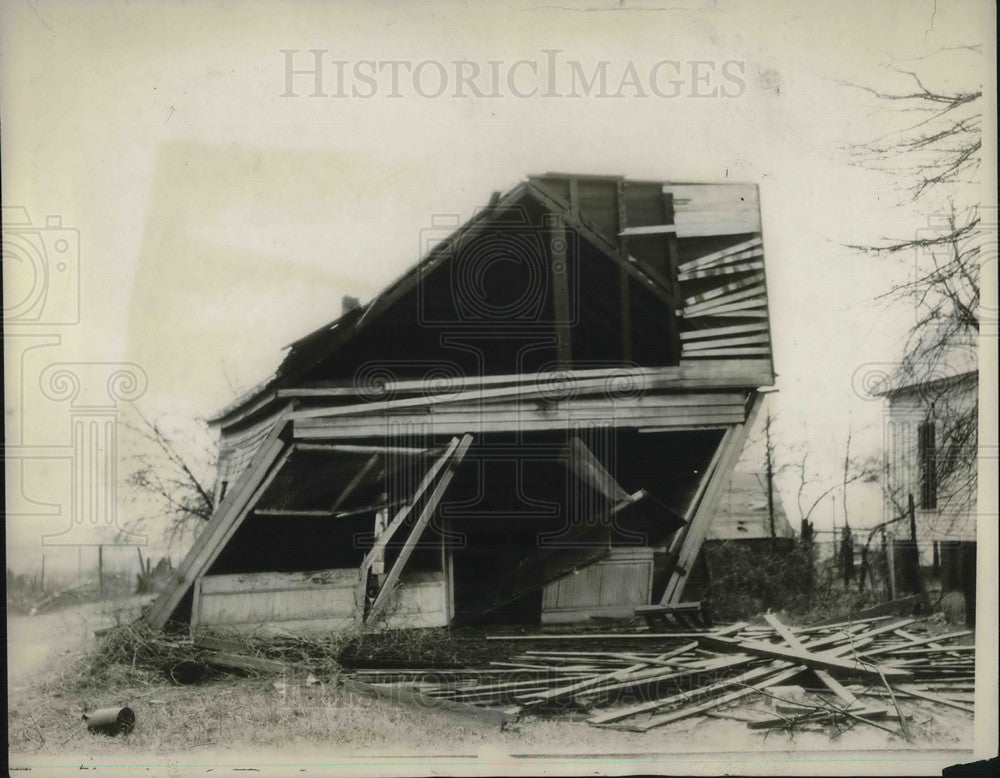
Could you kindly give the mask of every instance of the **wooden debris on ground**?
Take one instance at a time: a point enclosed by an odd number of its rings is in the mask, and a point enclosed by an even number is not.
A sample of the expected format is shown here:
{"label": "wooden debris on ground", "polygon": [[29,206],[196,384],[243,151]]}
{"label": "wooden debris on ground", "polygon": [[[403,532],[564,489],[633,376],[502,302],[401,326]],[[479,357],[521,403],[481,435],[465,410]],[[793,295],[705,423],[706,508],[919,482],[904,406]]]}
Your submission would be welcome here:
{"label": "wooden debris on ground", "polygon": [[764,625],[735,624],[713,630],[555,636],[574,643],[554,644],[537,635],[534,648],[484,667],[442,670],[416,668],[351,670],[345,675],[389,697],[418,692],[423,705],[439,704],[451,710],[485,708],[506,719],[513,714],[583,714],[591,725],[641,732],[690,717],[727,715],[726,707],[754,698],[770,706],[765,716],[734,717],[757,730],[835,726],[839,728],[867,725],[909,738],[907,704],[931,705],[972,713],[974,647],[953,642],[969,634],[968,630],[936,635],[923,620],[878,615],[801,628],[789,626],[770,613]]}
{"label": "wooden debris on ground", "polygon": [[643,617],[649,625],[650,629],[656,631],[665,630],[675,626],[686,627],[690,626],[697,627],[711,626],[711,620],[702,602],[682,602],[680,603],[643,606],[636,609],[636,615]]}

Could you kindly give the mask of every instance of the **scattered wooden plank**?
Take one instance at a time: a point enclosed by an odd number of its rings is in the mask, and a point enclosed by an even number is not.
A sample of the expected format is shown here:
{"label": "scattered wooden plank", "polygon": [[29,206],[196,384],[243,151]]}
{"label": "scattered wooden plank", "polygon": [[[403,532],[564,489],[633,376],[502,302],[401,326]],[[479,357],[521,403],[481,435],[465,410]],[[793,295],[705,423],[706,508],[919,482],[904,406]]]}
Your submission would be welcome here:
{"label": "scattered wooden plank", "polygon": [[[571,703],[573,709],[607,703],[619,693],[662,695],[623,707],[598,709],[587,720],[592,724],[640,732],[691,716],[708,715],[714,709],[785,682],[808,668],[846,705],[838,708],[820,698],[811,706],[808,697],[777,707],[782,716],[764,719],[754,728],[805,724],[842,716],[888,730],[877,722],[890,714],[884,706],[864,707],[858,697],[884,697],[869,686],[842,684],[832,673],[859,677],[863,680],[912,677],[907,671],[931,669],[930,656],[938,657],[933,668],[939,679],[952,663],[960,688],[945,685],[942,693],[918,680],[901,686],[887,684],[890,695],[907,696],[972,712],[970,675],[962,656],[953,659],[943,655],[953,646],[932,644],[933,639],[962,637],[962,633],[940,636],[897,635],[901,628],[914,620],[872,617],[863,622],[795,629],[769,614],[766,626],[752,627],[743,623],[691,635],[692,639],[663,652],[657,643],[655,652],[615,651],[596,644],[592,650],[533,649],[481,673],[515,672],[521,674],[470,683],[467,675],[435,682],[429,675],[412,675],[407,685],[436,700],[491,707],[514,703],[525,708]],[[580,633],[565,635],[489,636],[495,639],[559,640],[600,641],[644,638],[666,640],[680,636],[651,633]],[[865,663],[862,649],[873,644],[886,663],[878,666]],[[731,653],[720,654],[698,647],[699,641]],[[905,733],[907,715],[897,707],[896,714]],[[778,637],[788,645],[764,642]],[[696,603],[684,603],[680,609],[698,607]],[[908,650],[917,655],[900,659]],[[912,666],[905,669],[898,666],[902,661]]]}
{"label": "scattered wooden plank", "polygon": [[286,673],[296,668],[303,669],[301,665],[274,660],[221,651],[208,651],[203,654],[204,663],[214,666],[230,669],[237,669],[276,674]]}
{"label": "scattered wooden plank", "polygon": [[[857,697],[830,675],[828,671],[814,667],[814,671],[819,680],[851,707],[858,705]],[[790,648],[802,651],[807,651],[803,644],[795,634],[772,613],[766,613],[765,619],[785,641]]]}
{"label": "scattered wooden plank", "polygon": [[659,604],[657,605],[639,606],[635,608],[635,614],[640,616],[648,614],[654,614],[664,612],[691,611],[696,612],[700,612],[702,608],[701,602],[681,602],[668,605]]}
{"label": "scattered wooden plank", "polygon": [[[954,654],[958,653],[975,652],[975,646],[971,645],[960,645],[956,646],[940,646],[935,648],[930,646],[913,648],[902,648],[896,647],[894,650],[894,656],[904,658],[924,656],[933,654],[950,653]],[[876,653],[874,650],[870,652],[865,652],[865,656],[870,656]],[[947,662],[949,658],[945,657],[942,661]]]}
{"label": "scattered wooden plank", "polygon": [[533,664],[512,662],[494,661],[490,661],[490,666],[503,667],[516,669],[535,670],[546,670],[553,674],[564,676],[567,674],[579,674],[589,672],[598,672],[603,669],[603,665],[594,663],[588,664]]}
{"label": "scattered wooden plank", "polygon": [[551,679],[530,679],[522,681],[505,681],[468,687],[457,692],[461,696],[481,696],[488,693],[503,692],[512,690],[527,691],[549,687],[557,683],[563,683],[567,680],[564,676]]}
{"label": "scattered wooden plank", "polygon": [[626,726],[619,725],[619,728],[629,731],[644,732],[659,726],[693,716],[756,693],[770,686],[776,685],[790,679],[803,670],[802,666],[794,666],[746,688],[739,689],[695,706],[655,716],[648,721],[638,725]]}
{"label": "scattered wooden plank", "polygon": [[600,712],[587,719],[589,723],[600,725],[622,720],[633,716],[667,707],[677,702],[692,702],[701,697],[710,695],[727,688],[760,680],[770,674],[788,668],[788,664],[784,662],[774,662],[762,667],[758,667],[733,677],[715,682],[706,686],[658,699],[646,701],[629,707]]}
{"label": "scattered wooden plank", "polygon": [[627,679],[634,680],[660,674],[665,674],[662,668],[655,668],[651,671],[644,663],[637,663],[626,668],[609,673],[595,676],[585,680],[540,693],[529,695],[531,701],[537,703],[563,698],[611,682],[619,682]]}
{"label": "scattered wooden plank", "polygon": [[874,616],[863,618],[850,619],[831,623],[826,621],[795,629],[794,631],[806,633],[821,631],[831,630],[839,628],[854,628],[861,629],[874,622],[896,618],[892,613],[888,615]]}
{"label": "scattered wooden plank", "polygon": [[[753,640],[741,640],[736,644],[739,651],[771,659],[781,659],[805,664],[811,668],[840,671],[852,675],[873,678],[878,678],[880,668],[846,660],[830,655],[830,653],[814,654],[806,650],[799,650]],[[888,678],[907,678],[912,676],[908,671],[890,667],[881,667],[881,672]],[[712,638],[707,636],[701,639],[710,643]]]}
{"label": "scattered wooden plank", "polygon": [[[975,710],[971,700],[966,701],[953,699],[947,696],[932,693],[917,687],[895,685],[894,690],[897,695],[917,699],[921,699],[972,714]],[[885,699],[885,691],[857,690],[858,695]]]}
{"label": "scattered wooden plank", "polygon": [[[598,654],[584,654],[578,657],[565,657],[563,661],[588,661],[601,663],[602,667],[615,666],[623,667],[641,662],[651,666],[655,665],[667,667],[674,667],[678,666],[677,656],[687,654],[689,650],[677,650],[658,655],[651,655],[628,652],[629,653],[615,653],[609,652]],[[559,661],[559,657],[552,658],[539,655],[538,661]],[[560,667],[560,665],[545,665],[549,667]],[[696,646],[696,642],[689,645]],[[683,649],[687,649],[686,645]]]}
{"label": "scattered wooden plank", "polygon": [[863,637],[870,640],[899,628],[913,623],[917,619],[911,618],[886,623],[871,629],[864,629]]}
{"label": "scattered wooden plank", "polygon": [[[903,655],[908,653],[908,649],[958,638],[973,635],[975,631],[967,630],[948,634],[931,636],[926,638],[908,640],[904,646],[899,648],[891,647],[878,648],[865,652],[864,656],[871,656],[896,651]],[[951,647],[941,646],[934,648],[932,644],[931,649],[936,652],[945,651],[951,651],[974,650],[974,646],[953,646]],[[897,632],[900,630],[892,630]]]}
{"label": "scattered wooden plank", "polygon": [[667,633],[644,632],[626,633],[590,633],[548,634],[542,633],[531,635],[486,635],[486,641],[536,641],[541,642],[574,640],[578,641],[599,640],[642,640],[649,639],[663,641],[669,641],[673,639],[697,638],[711,633],[707,629],[705,630],[696,630],[678,631]]}
{"label": "scattered wooden plank", "polygon": [[875,706],[851,711],[834,709],[822,710],[809,709],[797,714],[760,719],[747,724],[749,729],[766,729],[788,727],[811,721],[824,721],[839,718],[848,718],[863,721],[867,723],[888,718],[889,714],[887,709]]}
{"label": "scattered wooden plank", "polygon": [[739,622],[714,630],[711,634],[716,637],[724,637],[739,632],[748,626],[747,622]]}

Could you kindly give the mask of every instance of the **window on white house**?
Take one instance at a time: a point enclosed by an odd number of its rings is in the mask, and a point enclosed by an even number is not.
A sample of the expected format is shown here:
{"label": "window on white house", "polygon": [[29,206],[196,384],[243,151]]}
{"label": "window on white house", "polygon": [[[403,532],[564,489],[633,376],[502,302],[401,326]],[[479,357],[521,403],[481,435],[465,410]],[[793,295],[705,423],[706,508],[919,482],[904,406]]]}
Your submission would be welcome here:
{"label": "window on white house", "polygon": [[918,448],[920,468],[920,508],[925,509],[937,509],[937,480],[936,457],[935,424],[929,420],[918,426]]}

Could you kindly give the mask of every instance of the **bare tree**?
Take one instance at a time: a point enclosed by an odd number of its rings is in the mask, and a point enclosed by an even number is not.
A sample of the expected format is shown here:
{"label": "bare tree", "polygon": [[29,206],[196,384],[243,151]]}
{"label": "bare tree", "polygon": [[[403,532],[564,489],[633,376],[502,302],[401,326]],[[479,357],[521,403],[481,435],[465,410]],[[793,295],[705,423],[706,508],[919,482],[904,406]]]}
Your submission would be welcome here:
{"label": "bare tree", "polygon": [[[923,224],[913,237],[885,239],[877,244],[851,247],[878,256],[914,256],[912,277],[897,282],[880,297],[892,304],[907,303],[916,313],[903,346],[899,370],[892,383],[930,386],[935,395],[929,400],[939,432],[937,451],[939,483],[950,490],[949,503],[958,510],[969,510],[975,498],[978,403],[954,397],[960,386],[936,380],[961,368],[975,369],[978,349],[981,251],[992,239],[989,230],[984,229],[977,185],[982,139],[982,84],[964,87],[930,85],[926,74],[891,68],[905,85],[894,91],[854,85],[874,97],[889,114],[894,128],[880,137],[850,148],[855,162],[887,172],[900,182],[914,210],[923,213]],[[971,46],[936,53],[954,56],[983,57],[979,47]]]}
{"label": "bare tree", "polygon": [[825,479],[810,469],[809,462],[810,451],[808,447],[802,449],[798,459],[785,464],[780,469],[794,472],[797,482],[796,503],[803,529],[807,527],[812,528],[811,516],[826,498],[840,490],[847,520],[847,496],[849,486],[858,482],[872,482],[878,479],[879,465],[876,458],[851,456],[848,441],[843,462],[843,469],[839,480]]}
{"label": "bare tree", "polygon": [[772,435],[772,415],[769,408],[766,416],[764,432],[765,438],[766,493],[770,535],[772,539],[776,537],[774,495],[774,483],[775,469],[774,464],[775,450]]}
{"label": "bare tree", "polygon": [[124,481],[126,501],[134,512],[128,523],[129,531],[153,527],[160,529],[171,544],[187,534],[198,531],[212,516],[214,502],[211,480],[216,458],[216,446],[203,426],[195,422],[182,432],[170,430],[163,420],[151,420],[134,407],[132,416],[123,422],[124,431],[131,439],[128,447],[131,452]]}

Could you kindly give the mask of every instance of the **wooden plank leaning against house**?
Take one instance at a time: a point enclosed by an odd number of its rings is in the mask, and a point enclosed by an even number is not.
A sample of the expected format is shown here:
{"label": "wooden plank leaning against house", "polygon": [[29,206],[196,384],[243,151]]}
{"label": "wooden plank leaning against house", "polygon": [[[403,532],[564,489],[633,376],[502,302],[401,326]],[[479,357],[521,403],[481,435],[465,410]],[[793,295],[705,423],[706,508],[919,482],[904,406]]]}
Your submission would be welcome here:
{"label": "wooden plank leaning against house", "polygon": [[398,510],[381,534],[374,539],[372,548],[366,554],[359,568],[359,575],[357,585],[357,602],[363,602],[366,593],[368,574],[377,556],[381,554],[408,517],[412,508],[430,486],[441,470],[453,456],[461,441],[456,437],[451,440],[443,453],[432,465],[417,486],[414,492]]}
{"label": "wooden plank leaning against house", "polygon": [[385,577],[371,607],[364,615],[365,621],[377,617],[386,604],[391,593],[421,535],[432,517],[472,442],[472,435],[465,434],[455,449],[445,471],[440,477],[437,485],[430,495],[424,507],[394,564]]}
{"label": "wooden plank leaning against house", "polygon": [[763,394],[754,393],[744,422],[733,426],[720,443],[721,452],[716,468],[704,475],[705,489],[689,518],[678,550],[676,567],[668,581],[661,603],[665,605],[680,601],[689,573],[695,562],[724,490],[730,479],[743,449],[749,431],[763,402]]}
{"label": "wooden plank leaning against house", "polygon": [[291,423],[288,417],[293,407],[289,407],[276,418],[273,428],[237,481],[223,499],[206,528],[199,536],[172,576],[169,585],[151,606],[143,619],[154,626],[162,629],[198,576],[202,574],[218,555],[273,479],[291,456]]}

